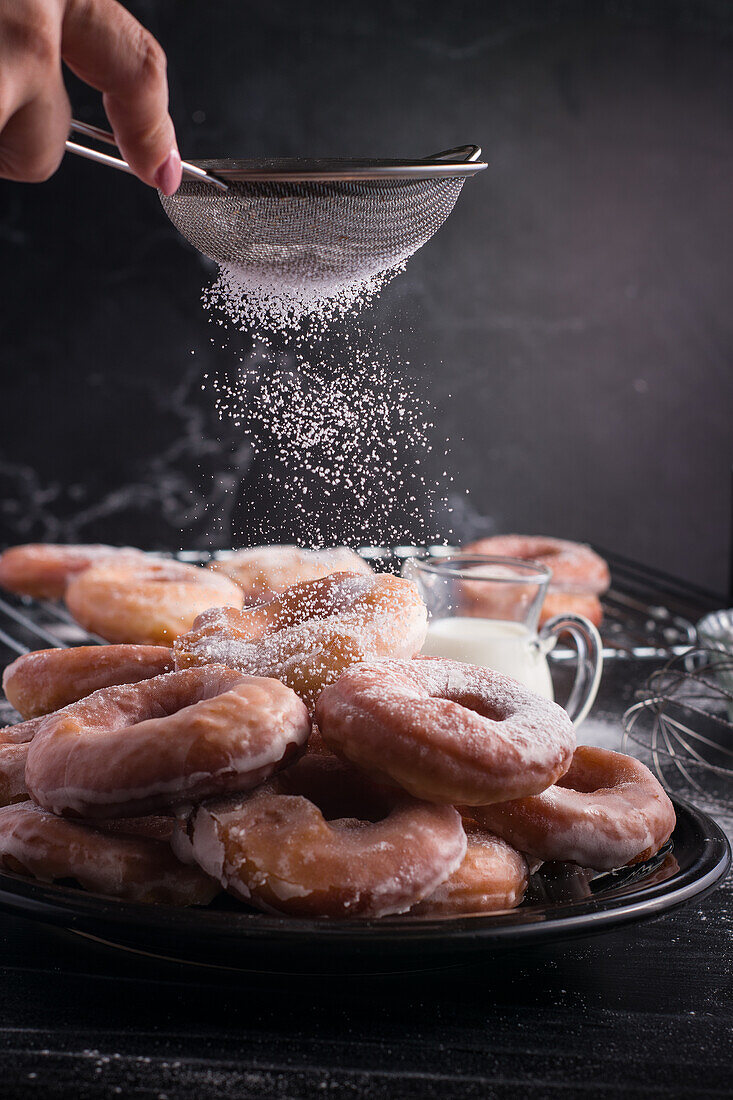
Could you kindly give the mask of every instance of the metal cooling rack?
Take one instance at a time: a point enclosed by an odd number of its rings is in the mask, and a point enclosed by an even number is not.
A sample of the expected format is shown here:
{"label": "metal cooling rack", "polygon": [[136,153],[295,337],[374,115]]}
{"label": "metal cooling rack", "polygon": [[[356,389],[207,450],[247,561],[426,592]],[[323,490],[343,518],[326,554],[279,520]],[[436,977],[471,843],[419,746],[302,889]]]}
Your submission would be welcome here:
{"label": "metal cooling rack", "polygon": [[[67,610],[61,603],[36,600],[4,593],[0,597],[0,663],[3,668],[17,657],[30,651],[42,648],[60,647],[101,642],[103,640],[90,635],[74,622]],[[6,725],[18,719],[16,713],[6,700],[0,696],[0,723]]]}
{"label": "metal cooling rack", "polygon": [[[697,641],[693,622],[708,610],[722,606],[723,598],[659,572],[609,553],[603,553],[612,568],[613,586],[603,599],[604,619],[602,631],[605,658],[669,658],[684,652]],[[0,596],[0,662],[3,666],[19,655],[38,648],[100,643],[102,639],[89,634],[77,625],[61,603],[35,600],[5,593]],[[405,559],[419,553],[451,553],[446,546],[426,547],[405,545],[392,547],[366,546],[358,550],[378,571],[399,572]],[[186,551],[175,555],[179,560],[204,564],[214,558],[227,558],[227,552]],[[558,647],[553,653],[553,659],[563,660],[574,655]],[[6,719],[0,711],[0,722]]]}

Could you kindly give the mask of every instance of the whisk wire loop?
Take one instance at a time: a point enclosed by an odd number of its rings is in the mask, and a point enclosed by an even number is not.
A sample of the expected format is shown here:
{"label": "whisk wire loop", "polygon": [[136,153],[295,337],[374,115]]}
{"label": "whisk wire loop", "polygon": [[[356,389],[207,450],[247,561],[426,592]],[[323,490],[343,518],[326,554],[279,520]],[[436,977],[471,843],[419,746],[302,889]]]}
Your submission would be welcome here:
{"label": "whisk wire loop", "polygon": [[623,717],[624,739],[647,751],[659,777],[669,785],[681,782],[701,795],[727,806],[733,804],[733,691],[730,686],[733,673],[733,659],[715,648],[696,647],[674,657],[661,668],[654,671],[637,694],[637,701],[628,708]]}

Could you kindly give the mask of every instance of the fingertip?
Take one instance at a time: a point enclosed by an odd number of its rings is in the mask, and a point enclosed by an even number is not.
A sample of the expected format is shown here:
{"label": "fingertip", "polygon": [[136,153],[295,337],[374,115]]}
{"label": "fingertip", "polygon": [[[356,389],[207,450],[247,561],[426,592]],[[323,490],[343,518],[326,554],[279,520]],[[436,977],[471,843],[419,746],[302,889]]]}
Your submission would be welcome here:
{"label": "fingertip", "polygon": [[174,147],[156,171],[154,179],[155,185],[164,195],[169,196],[173,195],[180,185],[182,177],[181,157],[178,150]]}
{"label": "fingertip", "polygon": [[167,112],[149,114],[147,107],[143,108],[118,97],[105,94],[103,100],[106,112],[119,149],[132,170],[144,183],[159,189],[167,195],[174,194],[181,182],[181,161],[173,124]]}

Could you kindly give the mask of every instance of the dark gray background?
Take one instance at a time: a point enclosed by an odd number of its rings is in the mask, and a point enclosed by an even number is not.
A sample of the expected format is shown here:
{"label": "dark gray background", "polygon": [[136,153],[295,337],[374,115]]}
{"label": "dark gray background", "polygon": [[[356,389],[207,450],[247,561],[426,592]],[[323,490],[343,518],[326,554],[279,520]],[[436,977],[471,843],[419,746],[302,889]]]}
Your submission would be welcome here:
{"label": "dark gray background", "polygon": [[[139,0],[128,5],[158,36],[169,55],[172,107],[182,151],[188,155],[324,154],[420,155],[467,141],[480,141],[492,167],[467,186],[450,220],[381,298],[375,318],[438,409],[436,435],[452,437],[453,513],[442,525],[460,536],[513,529],[586,539],[723,592],[727,580],[733,407],[731,268],[733,249],[733,12],[729,3],[350,3]],[[144,546],[225,545],[291,534],[287,503],[262,499],[247,437],[215,416],[202,374],[232,371],[234,363],[198,302],[211,270],[170,228],[153,193],[132,179],[68,157],[56,177],[43,186],[0,185],[2,407],[0,477],[3,542],[40,538],[132,542]],[[97,95],[69,81],[75,112],[88,121],[103,122]],[[242,498],[265,518],[257,528],[242,523]]]}

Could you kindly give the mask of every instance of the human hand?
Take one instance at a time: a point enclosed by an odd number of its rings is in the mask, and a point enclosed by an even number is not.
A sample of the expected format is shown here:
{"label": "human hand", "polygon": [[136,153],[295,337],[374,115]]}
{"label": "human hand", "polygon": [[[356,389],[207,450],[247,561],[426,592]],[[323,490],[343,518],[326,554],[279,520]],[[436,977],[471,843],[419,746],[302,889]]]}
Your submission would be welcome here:
{"label": "human hand", "polygon": [[62,61],[83,81],[102,92],[105,110],[121,152],[139,179],[171,195],[181,183],[181,163],[173,124],[168,111],[168,90],[165,53],[155,39],[117,0],[0,0],[0,177],[18,181],[37,182],[48,179],[60,165],[69,131],[71,110],[62,75]]}

